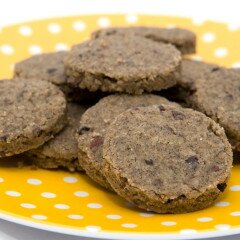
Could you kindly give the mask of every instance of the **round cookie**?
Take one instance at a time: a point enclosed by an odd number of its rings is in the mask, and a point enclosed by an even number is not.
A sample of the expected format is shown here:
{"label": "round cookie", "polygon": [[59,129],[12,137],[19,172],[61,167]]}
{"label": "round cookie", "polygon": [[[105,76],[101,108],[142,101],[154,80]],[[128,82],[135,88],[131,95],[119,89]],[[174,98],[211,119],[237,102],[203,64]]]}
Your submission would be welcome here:
{"label": "round cookie", "polygon": [[111,27],[113,28],[109,28],[101,29],[92,33],[92,38],[98,38],[106,36],[119,35],[131,35],[131,34],[147,38],[148,39],[158,42],[170,43],[174,45],[182,54],[186,54],[195,53],[196,49],[196,35],[192,32],[188,30],[179,28],[174,28],[170,29],[155,27]]}
{"label": "round cookie", "polygon": [[93,91],[100,90],[104,92],[124,92],[132,94],[140,94],[145,91],[148,92],[167,88],[176,84],[176,80],[180,77],[180,70],[181,56],[179,51],[173,46],[169,44],[159,43],[140,37],[136,36],[113,35],[113,36],[99,38],[88,41],[73,47],[65,61],[66,67],[66,72],[68,76],[68,82],[76,87]]}
{"label": "round cookie", "polygon": [[19,79],[13,80],[1,80],[0,83],[0,157],[10,156],[16,154],[38,147],[50,139],[64,127],[66,123],[66,101],[64,95],[57,87],[50,83],[42,81],[27,81]]}
{"label": "round cookie", "polygon": [[212,118],[220,124],[225,130],[228,137],[231,141],[236,150],[239,150],[240,136],[240,76],[240,72],[234,69],[214,68],[211,73],[206,74],[200,79],[195,83],[195,87],[193,92],[188,101],[191,106],[196,109],[204,113],[208,116]]}
{"label": "round cookie", "polygon": [[219,67],[218,65],[205,62],[191,60],[189,59],[182,59],[181,72],[181,78],[178,79],[178,85],[179,85],[184,88],[188,89],[192,89],[193,88],[196,81],[204,74],[205,74],[215,70],[213,69],[218,69]]}
{"label": "round cookie", "polygon": [[81,117],[87,108],[88,106],[71,103],[67,105],[68,109],[67,114],[68,119],[68,123],[66,127],[52,139],[43,145],[36,149],[30,150],[27,154],[31,159],[34,165],[43,168],[51,169],[55,169],[61,167],[67,168],[71,171],[76,171],[74,170],[83,171],[78,162],[78,149],[76,137],[75,137],[78,125]]}
{"label": "round cookie", "polygon": [[79,150],[78,155],[80,164],[85,171],[92,179],[107,189],[111,189],[111,187],[107,181],[102,171],[103,166],[102,159],[102,146],[104,139],[104,137],[108,127],[115,118],[118,115],[129,108],[141,106],[146,106],[156,104],[161,104],[163,103],[177,105],[176,103],[171,103],[167,100],[159,96],[149,94],[145,94],[137,96],[134,96],[122,94],[116,94],[108,96],[102,99],[95,105],[87,110],[83,115],[80,122],[78,133],[78,146]]}
{"label": "round cookie", "polygon": [[146,210],[161,213],[181,213],[199,210],[210,206],[224,190],[231,171],[232,163],[232,152],[223,128],[202,113],[189,109],[163,104],[128,110],[116,117],[108,129],[105,138],[103,147],[104,169],[105,175],[114,190],[121,196],[127,200]]}
{"label": "round cookie", "polygon": [[189,95],[194,88],[194,85],[197,80],[202,77],[202,75],[210,72],[215,69],[219,68],[219,66],[218,65],[204,62],[196,61],[188,59],[182,59],[181,70],[181,76],[178,80],[177,85],[171,88],[161,91],[160,94],[165,97],[172,101],[176,101],[182,103],[186,103],[187,99],[188,99]]}
{"label": "round cookie", "polygon": [[33,56],[16,64],[14,71],[14,77],[29,80],[29,79],[39,81],[39,80],[51,82],[60,88],[65,94],[70,101],[72,100],[77,101],[90,100],[95,99],[96,95],[91,93],[85,89],[85,90],[73,87],[68,84],[67,83],[66,79],[64,63],[63,62],[69,52],[61,51],[63,52],[55,52],[42,54]]}

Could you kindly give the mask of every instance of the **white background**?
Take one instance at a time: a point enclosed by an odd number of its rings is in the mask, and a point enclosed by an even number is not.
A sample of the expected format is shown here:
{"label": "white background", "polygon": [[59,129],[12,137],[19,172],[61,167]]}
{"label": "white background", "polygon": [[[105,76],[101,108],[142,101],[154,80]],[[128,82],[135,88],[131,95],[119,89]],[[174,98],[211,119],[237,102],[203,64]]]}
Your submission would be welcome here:
{"label": "white background", "polygon": [[[141,13],[169,15],[188,17],[192,17],[195,21],[214,20],[228,23],[232,28],[240,27],[240,0],[1,0],[0,15],[0,28],[7,25],[31,20],[61,16],[75,15],[93,13],[127,13],[134,14]],[[0,240],[71,240],[84,239],[82,238],[74,237],[47,232],[17,225],[0,220]],[[235,240],[240,239],[240,235],[227,238],[225,237],[221,239]]]}

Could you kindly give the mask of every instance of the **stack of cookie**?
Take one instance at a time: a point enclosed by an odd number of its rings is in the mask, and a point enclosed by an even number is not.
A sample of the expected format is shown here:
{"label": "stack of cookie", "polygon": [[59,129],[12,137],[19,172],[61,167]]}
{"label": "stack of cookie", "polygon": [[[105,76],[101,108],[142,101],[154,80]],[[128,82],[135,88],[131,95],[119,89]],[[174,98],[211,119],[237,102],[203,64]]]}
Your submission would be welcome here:
{"label": "stack of cookie", "polygon": [[141,208],[160,213],[179,213],[199,210],[210,206],[224,190],[232,168],[232,149],[239,152],[240,126],[238,119],[240,112],[240,71],[225,68],[212,64],[187,60],[182,55],[195,52],[196,38],[193,32],[182,29],[166,29],[150,27],[106,28],[95,32],[89,40],[73,47],[70,52],[62,52],[37,55],[15,65],[14,81],[0,80],[0,158],[24,153],[36,166],[49,169],[63,167],[73,171],[85,171],[87,175],[104,188],[112,191]]}

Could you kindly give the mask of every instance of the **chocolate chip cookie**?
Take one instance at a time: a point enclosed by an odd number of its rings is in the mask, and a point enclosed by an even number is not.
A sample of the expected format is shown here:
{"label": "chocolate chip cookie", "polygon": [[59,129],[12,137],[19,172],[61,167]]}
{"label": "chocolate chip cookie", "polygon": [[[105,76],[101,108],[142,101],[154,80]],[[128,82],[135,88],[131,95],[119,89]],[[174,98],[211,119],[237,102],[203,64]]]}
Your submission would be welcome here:
{"label": "chocolate chip cookie", "polygon": [[70,101],[74,100],[75,101],[93,100],[99,97],[97,96],[101,94],[99,92],[93,94],[86,90],[79,89],[69,85],[66,80],[65,70],[63,62],[68,54],[68,52],[61,51],[63,52],[59,52],[47,53],[33,56],[16,64],[15,66],[14,73],[15,78],[19,78],[29,80],[29,79],[37,81],[41,80],[50,82],[54,84],[59,87],[65,94]]}
{"label": "chocolate chip cookie", "polygon": [[43,145],[36,149],[30,150],[27,154],[31,159],[34,165],[43,168],[51,169],[55,169],[61,167],[68,168],[71,172],[76,170],[81,171],[82,169],[78,162],[78,150],[76,137],[75,137],[77,129],[78,124],[82,115],[88,106],[70,103],[66,106],[68,106],[68,113],[67,111],[68,122],[66,127],[52,139]]}
{"label": "chocolate chip cookie", "polygon": [[158,42],[170,43],[174,45],[182,54],[186,54],[195,53],[196,49],[196,35],[192,32],[188,30],[179,28],[174,28],[170,29],[155,27],[113,27],[111,28],[101,29],[97,31],[96,31],[92,34],[92,38],[99,38],[104,36],[121,35],[135,35],[139,36]]}
{"label": "chocolate chip cookie", "polygon": [[200,112],[170,105],[161,104],[157,106],[142,107],[128,110],[117,116],[108,128],[105,137],[103,147],[104,169],[105,175],[112,188],[121,196],[127,200],[148,211],[154,211],[160,213],[181,213],[199,210],[210,206],[224,190],[231,171],[232,163],[232,152],[231,147],[227,139],[223,128]]}
{"label": "chocolate chip cookie", "polygon": [[192,95],[188,99],[189,105],[198,110],[204,113],[219,123],[225,129],[226,133],[232,144],[235,149],[239,151],[240,135],[240,72],[234,69],[218,68],[214,68],[210,73],[206,74],[200,79],[196,83]]}
{"label": "chocolate chip cookie", "polygon": [[164,98],[154,95],[149,94],[145,94],[138,96],[134,96],[122,94],[114,94],[116,95],[111,95],[102,99],[95,105],[87,110],[83,115],[80,122],[78,133],[78,146],[79,150],[78,155],[80,164],[82,167],[91,178],[104,187],[111,190],[111,187],[107,181],[102,171],[103,166],[102,159],[102,145],[104,141],[105,134],[108,127],[115,118],[119,114],[128,109],[134,107],[151,105],[165,103],[175,105]]}
{"label": "chocolate chip cookie", "polygon": [[13,80],[1,80],[0,83],[0,157],[4,157],[18,154],[31,149],[36,148],[43,144],[50,139],[64,127],[66,123],[66,101],[63,93],[55,86],[49,82],[41,81],[29,81],[18,79]]}
{"label": "chocolate chip cookie", "polygon": [[66,68],[66,72],[68,76],[68,82],[76,87],[93,91],[100,90],[104,92],[124,92],[132,94],[142,94],[144,91],[149,92],[156,90],[164,89],[175,85],[177,80],[180,76],[180,70],[181,56],[179,51],[173,46],[169,44],[155,42],[148,39],[136,36],[113,35],[113,36],[99,38],[90,40],[78,45],[74,46],[65,60]]}

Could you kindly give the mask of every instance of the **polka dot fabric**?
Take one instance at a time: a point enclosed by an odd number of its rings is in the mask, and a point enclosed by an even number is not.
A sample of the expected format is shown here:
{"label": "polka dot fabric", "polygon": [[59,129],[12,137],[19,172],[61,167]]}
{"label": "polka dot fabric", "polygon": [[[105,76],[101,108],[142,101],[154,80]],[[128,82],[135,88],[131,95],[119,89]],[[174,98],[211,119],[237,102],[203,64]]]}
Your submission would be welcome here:
{"label": "polka dot fabric", "polygon": [[[240,165],[234,166],[227,190],[214,206],[204,210],[188,214],[172,215],[161,215],[149,212],[145,212],[126,202],[118,196],[99,187],[83,174],[60,171],[35,170],[25,167],[20,169],[12,167],[3,166],[0,159],[0,215],[22,220],[29,223],[41,223],[49,229],[59,227],[73,231],[79,230],[79,235],[97,236],[97,234],[127,234],[142,233],[142,240],[147,238],[145,234],[168,234],[184,236],[191,234],[212,233],[220,233],[228,231],[240,231]],[[141,25],[161,26],[166,28],[181,27],[194,31],[198,37],[198,45],[197,54],[188,57],[199,61],[204,60],[220,64],[224,66],[240,68],[240,28],[217,23],[200,21],[198,18],[194,20],[172,17],[149,16],[129,14],[127,15],[102,15],[70,17],[26,23],[5,28],[0,32],[0,78],[11,78],[13,67],[16,62],[32,55],[50,51],[67,50],[72,45],[87,39],[92,31],[99,28],[122,25],[128,26]]]}

